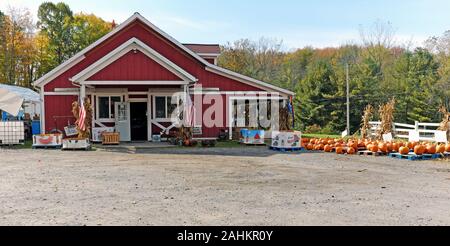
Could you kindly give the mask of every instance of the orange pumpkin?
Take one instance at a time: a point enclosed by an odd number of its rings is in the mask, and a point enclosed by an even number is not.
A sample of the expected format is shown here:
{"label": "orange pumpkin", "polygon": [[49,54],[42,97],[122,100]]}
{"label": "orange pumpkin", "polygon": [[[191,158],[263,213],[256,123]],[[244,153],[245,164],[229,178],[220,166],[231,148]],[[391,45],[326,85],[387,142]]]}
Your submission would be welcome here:
{"label": "orange pumpkin", "polygon": [[392,143],[386,143],[387,149],[387,153],[391,153],[393,150],[393,148]]}
{"label": "orange pumpkin", "polygon": [[306,147],[306,149],[311,151],[312,150],[314,149],[314,145],[311,143],[309,143]]}
{"label": "orange pumpkin", "polygon": [[332,145],[336,142],[333,140],[328,140],[328,142],[326,142],[330,145]]}
{"label": "orange pumpkin", "polygon": [[339,154],[343,154],[344,152],[343,147],[336,147],[336,153]]}
{"label": "orange pumpkin", "polygon": [[444,153],[445,151],[445,147],[447,147],[443,144],[441,144],[437,147],[436,152],[437,153]]}
{"label": "orange pumpkin", "polygon": [[426,149],[423,145],[416,145],[414,148],[414,153],[417,155],[423,155]]}
{"label": "orange pumpkin", "polygon": [[400,143],[392,143],[392,151],[395,152],[399,152],[400,145],[398,144]]}
{"label": "orange pumpkin", "polygon": [[411,150],[412,148],[413,150],[415,146],[414,143],[410,142],[409,142],[405,145]]}
{"label": "orange pumpkin", "polygon": [[353,147],[349,147],[347,150],[347,154],[351,155],[355,154],[356,151]]}
{"label": "orange pumpkin", "polygon": [[332,145],[328,145],[328,144],[324,146],[324,152],[332,152]]}
{"label": "orange pumpkin", "polygon": [[450,143],[445,145],[445,150],[446,152],[450,152]]}
{"label": "orange pumpkin", "polygon": [[436,145],[432,144],[428,144],[426,147],[426,153],[431,154],[435,154],[437,150],[436,147]]}
{"label": "orange pumpkin", "polygon": [[365,142],[362,140],[358,140],[358,147],[365,147]]}
{"label": "orange pumpkin", "polygon": [[403,146],[399,148],[399,153],[402,155],[408,155],[409,153],[409,148],[405,146]]}
{"label": "orange pumpkin", "polygon": [[381,152],[386,153],[388,152],[387,144],[383,143],[379,143],[378,148]]}
{"label": "orange pumpkin", "polygon": [[369,151],[370,149],[370,151],[376,153],[374,152],[378,152],[379,149],[378,146],[379,145],[374,144],[370,145]]}

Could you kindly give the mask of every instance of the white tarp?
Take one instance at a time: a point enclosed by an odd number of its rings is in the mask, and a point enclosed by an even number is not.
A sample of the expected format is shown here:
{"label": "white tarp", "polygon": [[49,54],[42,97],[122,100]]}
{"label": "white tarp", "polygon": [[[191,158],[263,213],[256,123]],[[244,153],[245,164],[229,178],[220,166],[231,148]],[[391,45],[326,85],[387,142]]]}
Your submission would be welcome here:
{"label": "white tarp", "polygon": [[0,84],[0,110],[5,111],[13,116],[17,116],[24,102],[40,102],[40,98],[39,94],[30,89],[21,87],[13,86],[2,84]]}

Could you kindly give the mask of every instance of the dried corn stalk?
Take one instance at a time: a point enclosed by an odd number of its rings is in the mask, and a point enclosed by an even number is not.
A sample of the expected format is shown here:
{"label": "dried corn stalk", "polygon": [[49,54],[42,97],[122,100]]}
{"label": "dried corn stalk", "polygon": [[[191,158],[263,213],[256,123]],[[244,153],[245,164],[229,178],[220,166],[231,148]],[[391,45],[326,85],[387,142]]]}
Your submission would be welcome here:
{"label": "dried corn stalk", "polygon": [[381,123],[378,130],[377,131],[377,137],[378,141],[383,139],[383,134],[392,133],[393,133],[394,114],[395,106],[395,99],[392,99],[392,100],[385,104],[380,106],[378,111],[381,119]]}
{"label": "dried corn stalk", "polygon": [[373,116],[374,109],[372,105],[368,104],[370,105],[367,105],[364,111],[364,114],[362,118],[361,127],[361,137],[364,139],[370,137],[370,129],[371,127],[369,123]]}
{"label": "dried corn stalk", "polygon": [[[80,129],[79,125],[77,124],[76,128],[77,128],[79,135],[78,133],[78,138],[81,139],[85,139],[90,138],[91,133],[92,121],[92,117],[93,113],[92,110],[92,106],[89,98],[87,97],[85,98],[84,99],[84,106],[86,114],[84,124],[85,124],[85,128],[84,130]],[[76,101],[72,103],[72,112],[76,120],[77,123],[79,119],[80,106],[79,103]]]}
{"label": "dried corn stalk", "polygon": [[449,113],[445,106],[441,106],[439,110],[440,113],[443,114],[443,119],[439,126],[438,130],[443,131],[447,131],[449,130],[450,116],[450,111]]}
{"label": "dried corn stalk", "polygon": [[287,107],[284,107],[279,109],[279,114],[280,120],[279,118],[280,126],[279,124],[280,131],[287,131],[291,130],[292,122],[292,118],[290,115],[290,113]]}
{"label": "dried corn stalk", "polygon": [[450,113],[445,106],[441,106],[439,110],[439,111],[443,116],[443,118],[438,129],[436,130],[445,131],[447,132],[447,136],[450,137],[450,130],[449,126],[450,122]]}

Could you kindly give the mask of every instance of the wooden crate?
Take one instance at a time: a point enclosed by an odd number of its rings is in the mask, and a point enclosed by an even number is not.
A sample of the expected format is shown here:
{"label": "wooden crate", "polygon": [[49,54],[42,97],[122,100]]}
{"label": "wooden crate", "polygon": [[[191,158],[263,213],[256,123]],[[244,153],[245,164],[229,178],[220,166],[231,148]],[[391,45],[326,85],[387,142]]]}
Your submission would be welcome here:
{"label": "wooden crate", "polygon": [[103,138],[102,143],[104,145],[116,145],[120,144],[120,134],[116,132],[112,133],[106,132],[102,134]]}

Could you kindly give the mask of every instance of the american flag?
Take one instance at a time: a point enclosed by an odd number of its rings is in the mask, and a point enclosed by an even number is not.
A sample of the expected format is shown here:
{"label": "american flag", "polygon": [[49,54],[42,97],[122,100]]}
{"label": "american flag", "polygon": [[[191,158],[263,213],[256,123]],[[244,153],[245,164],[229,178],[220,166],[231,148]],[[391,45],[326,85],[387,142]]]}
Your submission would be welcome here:
{"label": "american flag", "polygon": [[85,123],[86,115],[86,111],[84,105],[84,103],[81,99],[79,114],[78,125],[80,130],[85,131],[86,127]]}
{"label": "american flag", "polygon": [[190,127],[193,126],[194,116],[194,108],[193,103],[189,94],[189,93],[186,92],[186,99],[184,103],[184,112],[183,116],[184,124],[186,127]]}

